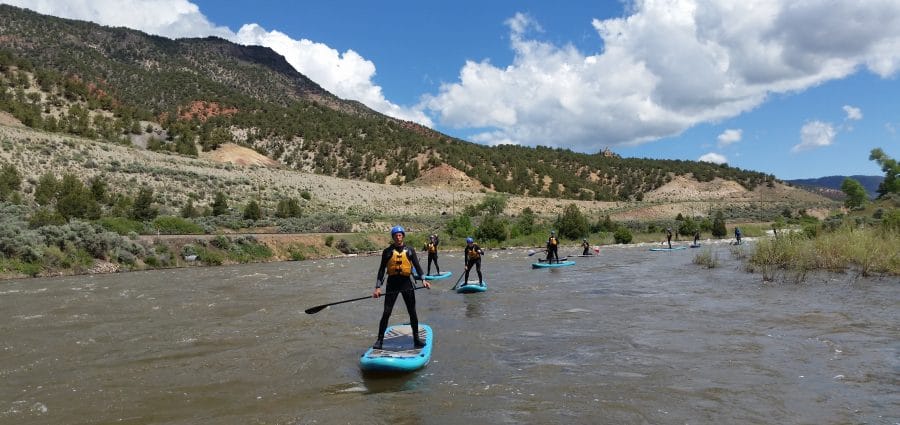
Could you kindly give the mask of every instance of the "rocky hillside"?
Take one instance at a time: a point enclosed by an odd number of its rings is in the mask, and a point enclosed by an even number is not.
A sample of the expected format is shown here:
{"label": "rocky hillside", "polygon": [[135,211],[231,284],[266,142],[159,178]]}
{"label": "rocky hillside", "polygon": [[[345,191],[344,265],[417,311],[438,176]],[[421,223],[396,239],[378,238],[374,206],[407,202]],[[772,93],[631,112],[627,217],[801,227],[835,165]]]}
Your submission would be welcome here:
{"label": "rocky hillside", "polygon": [[450,137],[415,124],[386,117],[356,102],[339,99],[293,69],[279,54],[259,46],[241,46],[216,38],[170,40],[132,30],[46,16],[7,5],[0,5],[0,108],[26,127],[159,152],[175,153],[196,158],[231,143],[252,149],[291,170],[396,186],[434,179],[441,182],[448,172],[458,180],[476,189],[533,197],[587,201],[638,201],[681,176],[703,182],[730,181],[748,190],[777,182],[775,176],[702,162],[622,158],[609,151],[589,155],[560,149],[508,146],[486,147]]}

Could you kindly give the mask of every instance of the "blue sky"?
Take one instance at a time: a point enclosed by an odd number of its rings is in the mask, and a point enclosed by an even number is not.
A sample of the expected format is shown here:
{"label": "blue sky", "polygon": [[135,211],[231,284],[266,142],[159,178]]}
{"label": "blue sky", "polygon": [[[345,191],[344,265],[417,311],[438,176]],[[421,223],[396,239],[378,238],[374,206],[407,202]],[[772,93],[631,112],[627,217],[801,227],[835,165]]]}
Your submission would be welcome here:
{"label": "blue sky", "polygon": [[376,110],[399,118],[417,121],[450,135],[489,145],[504,143],[552,146],[592,153],[607,147],[624,156],[712,161],[768,173],[783,179],[860,174],[883,175],[867,154],[878,146],[894,159],[900,158],[900,2],[895,0],[786,2],[781,0],[729,1],[674,0],[553,2],[530,0],[428,2],[404,0],[380,2],[356,0],[333,2],[173,0],[0,0],[47,14],[136,29],[173,38],[215,35],[243,44],[267,45],[283,55],[294,67],[340,97],[358,100]]}

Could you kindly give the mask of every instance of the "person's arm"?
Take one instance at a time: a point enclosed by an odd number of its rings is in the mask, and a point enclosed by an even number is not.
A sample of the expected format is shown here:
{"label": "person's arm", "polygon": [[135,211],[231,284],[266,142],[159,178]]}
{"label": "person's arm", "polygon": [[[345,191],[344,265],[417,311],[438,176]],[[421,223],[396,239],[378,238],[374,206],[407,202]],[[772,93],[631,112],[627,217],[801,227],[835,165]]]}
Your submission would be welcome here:
{"label": "person's arm", "polygon": [[381,287],[383,283],[384,273],[385,273],[387,264],[391,256],[391,249],[390,247],[383,250],[380,266],[377,273],[376,279],[376,283],[373,295],[374,298],[378,298],[381,294]]}
{"label": "person's arm", "polygon": [[411,262],[417,273],[418,278],[423,284],[425,288],[430,288],[430,281],[424,280],[425,272],[423,271],[418,259],[415,250],[409,246],[408,251],[408,255]]}

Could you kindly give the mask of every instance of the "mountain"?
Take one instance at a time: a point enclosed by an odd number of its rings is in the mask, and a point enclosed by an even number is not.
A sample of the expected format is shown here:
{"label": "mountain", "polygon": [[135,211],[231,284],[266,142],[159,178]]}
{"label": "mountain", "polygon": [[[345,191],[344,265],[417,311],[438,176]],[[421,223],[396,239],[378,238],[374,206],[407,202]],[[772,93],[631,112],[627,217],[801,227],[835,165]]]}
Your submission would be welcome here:
{"label": "mountain", "polygon": [[832,199],[843,199],[845,195],[841,190],[841,186],[845,178],[851,178],[857,181],[864,187],[870,198],[874,199],[877,195],[877,191],[881,183],[884,179],[884,176],[870,176],[860,175],[844,176],[837,175],[815,178],[786,180],[785,182],[797,186],[802,187],[814,192],[819,193]]}
{"label": "mountain", "polygon": [[231,143],[250,148],[289,169],[377,183],[401,185],[449,171],[458,170],[484,190],[536,197],[610,201],[637,200],[681,176],[701,182],[732,181],[747,189],[776,183],[772,175],[720,165],[694,161],[622,158],[607,150],[589,155],[559,148],[507,146],[487,147],[451,137],[417,124],[388,117],[355,102],[338,98],[292,68],[283,57],[266,47],[238,45],[215,37],[171,40],[124,28],[114,28],[78,21],[51,17],[7,5],[0,5],[0,109],[25,126],[50,132],[63,133],[144,149],[195,156]]}

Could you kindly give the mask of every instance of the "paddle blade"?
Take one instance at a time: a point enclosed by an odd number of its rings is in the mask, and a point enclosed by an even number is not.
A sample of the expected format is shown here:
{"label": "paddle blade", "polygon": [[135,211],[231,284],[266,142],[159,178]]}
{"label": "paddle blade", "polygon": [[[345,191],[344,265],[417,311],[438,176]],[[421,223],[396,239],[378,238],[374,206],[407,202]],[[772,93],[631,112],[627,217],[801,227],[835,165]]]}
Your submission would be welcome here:
{"label": "paddle blade", "polygon": [[319,305],[321,306],[312,307],[305,310],[306,315],[307,314],[315,314],[328,307],[328,305]]}

